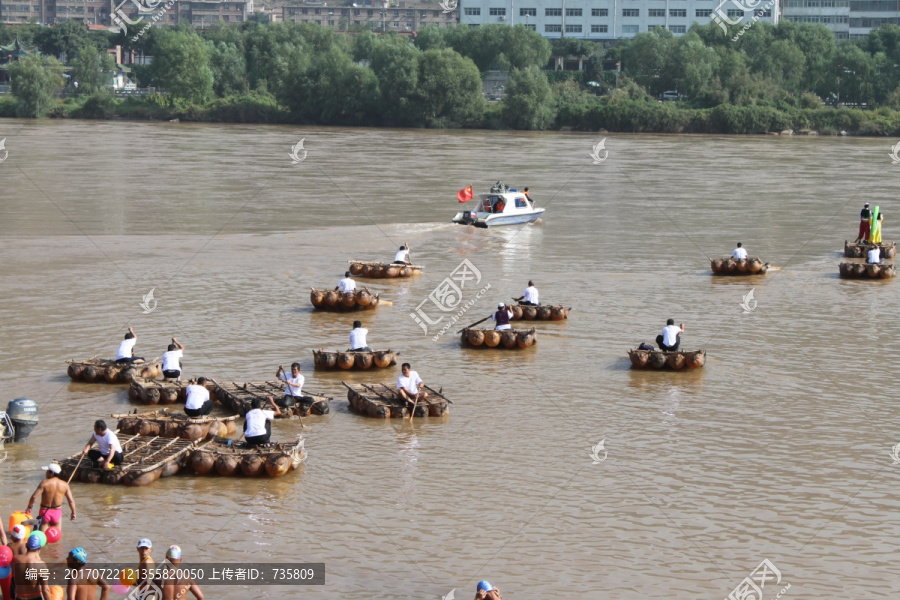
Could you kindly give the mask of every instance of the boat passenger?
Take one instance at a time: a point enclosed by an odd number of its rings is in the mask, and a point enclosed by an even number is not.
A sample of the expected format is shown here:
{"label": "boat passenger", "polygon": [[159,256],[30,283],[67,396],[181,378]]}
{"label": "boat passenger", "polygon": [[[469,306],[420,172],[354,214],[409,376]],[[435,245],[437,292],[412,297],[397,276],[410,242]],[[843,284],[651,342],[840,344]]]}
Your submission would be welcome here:
{"label": "boat passenger", "polygon": [[282,414],[280,409],[277,405],[272,397],[266,398],[274,410],[262,410],[263,402],[261,398],[254,398],[251,410],[246,413],[245,420],[244,429],[241,436],[245,438],[247,443],[250,447],[261,445],[268,443],[271,435],[271,421],[278,415]]}
{"label": "boat passenger", "polygon": [[186,386],[186,396],[185,413],[190,417],[197,417],[209,415],[212,409],[213,405],[208,389],[205,386],[206,381],[205,377],[199,377],[196,384]]}
{"label": "boat passenger", "polygon": [[[40,535],[36,532],[32,532],[29,536],[26,543],[27,552],[17,558],[15,576],[16,585],[15,596],[16,600],[38,600],[51,597],[46,570],[47,566],[41,558],[39,552],[42,544]],[[36,574],[36,578],[26,576],[27,572]]]}
{"label": "boat passenger", "polygon": [[680,334],[684,333],[685,330],[683,322],[680,326],[675,326],[674,319],[667,319],[667,326],[663,328],[662,333],[656,337],[656,341],[661,350],[670,351],[678,351],[680,343]]}
{"label": "boat passenger", "polygon": [[501,331],[511,329],[510,320],[514,314],[506,308],[504,303],[498,303],[498,310],[492,315],[492,319],[496,322],[495,330]]}
{"label": "boat passenger", "polygon": [[128,332],[125,334],[124,339],[120,344],[118,348],[116,359],[116,364],[139,364],[145,362],[145,358],[134,356],[134,347],[136,343],[136,335],[133,328],[129,327]]}
{"label": "boat passenger", "polygon": [[494,587],[486,580],[483,580],[478,583],[475,600],[502,600],[501,598],[499,589]]}
{"label": "boat passenger", "polygon": [[101,591],[101,599],[108,598],[111,587],[100,575],[102,570],[89,568],[85,569],[88,554],[84,548],[77,547],[70,551],[67,557],[67,568],[65,572],[67,580],[67,598],[71,600],[96,600],[96,589],[99,585]]}
{"label": "boat passenger", "polygon": [[863,208],[860,213],[860,220],[858,236],[854,243],[866,242],[868,240],[870,232],[870,222],[871,212],[869,208],[869,203],[865,203]]}
{"label": "boat passenger", "polygon": [[871,229],[869,243],[874,244],[881,244],[882,240],[882,230],[883,212],[879,212],[878,217],[876,222],[872,224]]}
{"label": "boat passenger", "polygon": [[883,261],[880,256],[880,246],[876,246],[868,251],[867,260],[867,264],[881,264]]}
{"label": "boat passenger", "polygon": [[528,287],[524,290],[522,298],[519,302],[520,305],[536,306],[540,306],[539,297],[539,293],[536,287],[534,286],[533,281],[529,280],[528,283]]}
{"label": "boat passenger", "polygon": [[25,512],[30,514],[33,506],[40,495],[41,509],[37,516],[41,521],[40,531],[45,531],[53,525],[61,530],[62,514],[62,503],[65,498],[69,506],[71,514],[71,520],[75,521],[76,515],[75,502],[68,484],[58,477],[61,472],[61,466],[56,463],[52,463],[41,468],[47,472],[45,478],[37,487],[29,502]]}
{"label": "boat passenger", "polygon": [[402,374],[397,381],[397,389],[401,398],[411,405],[415,405],[417,401],[427,398],[428,394],[424,389],[424,384],[416,371],[411,370],[411,363],[403,363],[401,367]]}
{"label": "boat passenger", "polygon": [[350,333],[350,351],[359,351],[372,352],[371,348],[367,344],[366,337],[368,330],[362,327],[362,323],[358,320],[353,322],[353,328]]}
{"label": "boat passenger", "polygon": [[[94,432],[83,451],[93,463],[97,463],[99,468],[112,468],[112,466],[119,465],[123,460],[122,448],[115,433],[107,428],[105,421],[101,420],[96,420],[94,426]],[[99,449],[90,449],[95,441],[98,445]]]}
{"label": "boat passenger", "polygon": [[408,244],[403,244],[399,249],[394,258],[393,264],[411,264],[409,252],[409,248]]}
{"label": "boat passenger", "polygon": [[505,207],[505,201],[503,198],[499,198],[496,202],[494,206],[494,210],[493,212],[497,214],[502,213]]}
{"label": "boat passenger", "polygon": [[169,546],[166,557],[173,567],[165,568],[162,571],[168,576],[157,581],[162,592],[160,600],[182,600],[186,597],[188,590],[198,600],[204,600],[204,596],[199,587],[190,576],[185,577],[185,573],[189,573],[191,569],[179,569],[178,566],[182,560],[182,550],[178,545]]}
{"label": "boat passenger", "polygon": [[180,380],[181,368],[180,360],[183,356],[185,348],[175,337],[172,337],[172,343],[168,345],[168,351],[162,356],[162,370],[164,379],[173,379]]}
{"label": "boat passenger", "polygon": [[742,247],[742,243],[738,241],[736,249],[732,252],[732,258],[736,260],[747,259],[748,255],[747,251]]}
{"label": "boat passenger", "polygon": [[533,202],[529,192],[529,188],[527,187],[526,186],[523,190],[523,193],[528,200],[532,202]]}
{"label": "boat passenger", "polygon": [[340,280],[338,285],[335,289],[343,293],[349,293],[353,292],[356,288],[356,283],[351,277],[350,271],[346,271],[344,279]]}
{"label": "boat passenger", "polygon": [[281,407],[291,407],[298,403],[302,398],[302,386],[305,380],[304,376],[300,375],[300,367],[299,363],[295,362],[291,364],[291,372],[290,377],[284,370],[283,365],[280,365],[276,375],[280,380],[285,381],[286,385],[283,398],[280,404]]}

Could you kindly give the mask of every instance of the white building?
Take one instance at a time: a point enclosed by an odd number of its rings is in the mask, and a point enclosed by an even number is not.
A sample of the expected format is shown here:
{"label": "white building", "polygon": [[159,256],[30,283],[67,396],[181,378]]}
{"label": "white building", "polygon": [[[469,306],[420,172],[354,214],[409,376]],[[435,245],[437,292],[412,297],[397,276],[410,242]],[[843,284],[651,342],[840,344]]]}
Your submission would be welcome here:
{"label": "white building", "polygon": [[[686,33],[694,22],[706,25],[717,16],[719,20],[734,23],[762,20],[777,23],[782,0],[764,0],[756,5],[756,10],[745,9],[748,0],[459,0],[460,23],[475,26],[488,23],[496,23],[513,25],[522,24],[549,38],[572,37],[592,40],[627,38],[655,27],[667,28],[677,35]],[[837,0],[806,0],[819,2]]]}

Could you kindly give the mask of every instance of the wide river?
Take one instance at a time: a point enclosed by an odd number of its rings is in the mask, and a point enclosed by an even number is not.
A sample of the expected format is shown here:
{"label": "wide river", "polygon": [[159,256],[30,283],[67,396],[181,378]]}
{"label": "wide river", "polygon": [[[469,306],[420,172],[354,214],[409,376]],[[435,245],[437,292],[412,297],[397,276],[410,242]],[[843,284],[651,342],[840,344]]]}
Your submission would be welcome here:
{"label": "wide river", "polygon": [[[0,329],[3,341],[0,400],[29,396],[40,403],[40,423],[26,444],[7,444],[0,472],[0,518],[24,508],[48,461],[74,454],[88,440],[93,420],[134,409],[123,386],[69,382],[65,360],[112,354],[129,325],[138,332],[137,354],[159,357],[173,334],[186,346],[185,375],[240,381],[272,379],[278,365],[300,361],[308,390],[333,396],[329,415],[274,423],[274,438],[306,437],[308,464],[278,480],[177,475],[143,488],[73,483],[79,518],[64,521],[64,539],[41,554],[56,561],[75,545],[85,546],[92,561],[135,561],[137,539],[150,537],[159,563],[170,544],[180,544],[188,562],[326,563],[325,587],[205,586],[206,598],[438,598],[455,588],[457,598],[473,597],[477,580],[487,579],[511,599],[580,598],[720,600],[767,560],[779,571],[766,577],[763,597],[810,598],[884,598],[900,591],[896,546],[900,533],[900,467],[890,456],[900,439],[900,415],[893,364],[900,349],[898,282],[841,280],[837,274],[844,239],[854,239],[863,201],[886,208],[885,240],[900,228],[898,172],[889,155],[891,140],[815,137],[728,137],[366,129],[157,123],[3,120],[0,131],[9,158],[0,164]],[[449,418],[407,421],[369,419],[350,413],[342,381],[395,381],[398,371],[314,373],[311,350],[345,347],[353,318],[364,320],[373,347],[391,348],[454,402]],[[538,346],[517,352],[463,349],[455,332],[520,293],[533,278],[544,302],[575,307],[567,322],[536,322]],[[390,260],[402,242],[409,242],[414,262],[428,267],[419,278],[367,282],[392,304],[361,315],[312,312],[308,289],[336,285],[351,259]],[[483,192],[498,179],[530,191],[547,216],[535,225],[484,230],[453,225],[457,190],[471,184]],[[689,372],[632,371],[625,350],[655,337],[669,316],[686,325],[682,347],[707,349],[706,368]],[[443,336],[435,337],[451,317],[424,300],[467,258],[481,277],[467,282],[461,305],[476,302]],[[712,278],[708,258],[729,255],[737,240],[774,267],[764,278]],[[418,307],[438,324],[425,333],[410,315]],[[146,315],[139,302],[153,288],[157,307]],[[605,135],[604,161],[595,165],[590,151]],[[301,163],[291,161],[291,147],[302,139]]]}

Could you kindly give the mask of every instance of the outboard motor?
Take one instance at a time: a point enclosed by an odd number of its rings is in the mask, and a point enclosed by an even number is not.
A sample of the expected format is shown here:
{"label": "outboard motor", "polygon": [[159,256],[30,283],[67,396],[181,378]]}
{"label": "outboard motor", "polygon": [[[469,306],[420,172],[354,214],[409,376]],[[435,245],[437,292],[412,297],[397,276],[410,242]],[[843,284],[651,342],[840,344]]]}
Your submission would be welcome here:
{"label": "outboard motor", "polygon": [[6,413],[13,425],[15,430],[14,441],[19,442],[24,442],[38,423],[38,408],[37,403],[33,400],[25,398],[20,398],[10,401],[6,409]]}

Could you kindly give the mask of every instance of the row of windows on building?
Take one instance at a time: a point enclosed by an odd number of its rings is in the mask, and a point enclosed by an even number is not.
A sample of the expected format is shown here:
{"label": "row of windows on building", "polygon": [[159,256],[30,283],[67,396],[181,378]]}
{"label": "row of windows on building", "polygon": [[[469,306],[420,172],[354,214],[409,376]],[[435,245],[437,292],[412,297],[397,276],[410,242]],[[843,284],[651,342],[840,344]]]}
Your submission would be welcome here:
{"label": "row of windows on building", "polygon": [[845,15],[812,15],[794,16],[788,15],[784,17],[787,21],[798,23],[811,23],[834,24],[841,24],[849,22],[849,17]]}
{"label": "row of windows on building", "polygon": [[[404,22],[398,21],[388,22],[386,24],[391,27],[399,29],[403,26],[407,29],[411,29],[416,25],[411,21]],[[335,20],[329,20],[325,21],[321,20],[314,20],[310,19],[301,22],[313,23],[322,26],[326,25],[332,27],[339,26],[342,25]],[[373,21],[365,21],[355,20],[351,23],[355,25],[373,24]],[[441,26],[441,22],[436,22],[434,23],[428,23],[428,25]],[[454,23],[447,23],[448,27],[456,25]],[[419,26],[423,26],[426,24],[420,23]]]}
{"label": "row of windows on building", "polygon": [[787,0],[786,7],[793,8],[844,8],[849,6],[849,0]]}
{"label": "row of windows on building", "polygon": [[[324,10],[328,14],[333,14],[335,10],[326,8],[322,9],[318,8],[313,9],[303,8],[288,8],[289,14],[293,15],[298,13],[303,15],[312,14],[319,15]],[[384,11],[384,14],[396,17],[401,16],[401,12],[405,12],[403,16],[414,16],[415,10],[407,10],[403,11],[396,9],[389,9]],[[419,10],[419,16],[423,18],[428,16],[429,11],[435,17],[441,17],[441,11],[435,10],[431,11],[425,10]],[[366,9],[366,16],[380,16],[383,12],[379,9]],[[352,16],[362,16],[363,9],[352,9]],[[350,16],[350,9],[341,9],[340,14],[343,16]]]}
{"label": "row of windows on building", "polygon": [[[622,17],[640,17],[640,9],[634,8],[623,8]],[[481,7],[468,7],[464,9],[464,14],[468,16],[481,16]],[[685,18],[688,16],[686,9],[669,9],[669,16]],[[666,9],[648,9],[648,17],[666,17]],[[520,17],[528,16],[537,17],[535,8],[519,8]],[[489,8],[489,16],[506,16],[506,8]],[[591,17],[608,17],[608,9],[591,9]],[[695,9],[694,17],[710,17],[713,9]],[[727,13],[730,18],[745,17],[745,11],[730,8]],[[561,9],[546,8],[544,16],[548,17],[562,16]],[[582,9],[566,9],[566,17],[583,17]],[[771,17],[771,9],[763,11],[756,11],[757,16],[764,17]],[[752,15],[754,11],[746,11]]]}

